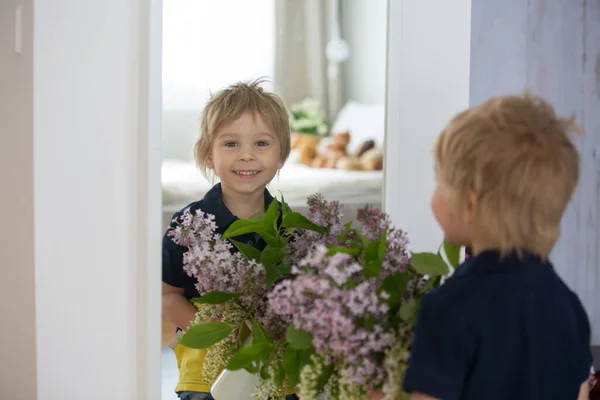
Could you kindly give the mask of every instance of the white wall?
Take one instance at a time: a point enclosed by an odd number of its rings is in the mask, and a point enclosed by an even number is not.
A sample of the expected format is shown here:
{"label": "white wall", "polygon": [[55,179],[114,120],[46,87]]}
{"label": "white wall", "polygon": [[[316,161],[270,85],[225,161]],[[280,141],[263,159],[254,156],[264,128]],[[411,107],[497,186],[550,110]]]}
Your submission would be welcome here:
{"label": "white wall", "polygon": [[350,58],[342,67],[343,72],[344,98],[367,104],[384,104],[386,88],[386,70],[387,12],[388,0],[341,0],[342,34],[344,39],[348,41],[350,49]]}
{"label": "white wall", "polygon": [[432,152],[434,140],[453,114],[469,106],[469,84],[471,0],[390,0],[389,10],[387,118],[384,207],[391,217],[396,226],[406,231],[414,250],[436,250],[443,238],[442,234],[430,210],[430,198],[435,185]]}
{"label": "white wall", "polygon": [[[157,399],[159,395],[160,347],[160,190],[159,186],[160,134],[160,71],[160,0],[61,1],[41,1],[2,2],[1,45],[2,65],[0,166],[3,197],[0,201],[4,231],[0,251],[3,256],[0,301],[2,305],[0,399],[35,399],[36,386],[39,400]],[[25,39],[22,59],[11,53],[13,4],[24,4]],[[156,51],[148,51],[151,40]],[[32,355],[37,349],[37,366]],[[31,302],[35,296],[35,314]]]}
{"label": "white wall", "polygon": [[581,169],[579,186],[563,220],[561,237],[551,257],[559,274],[580,297],[586,308],[591,321],[594,345],[600,345],[600,304],[598,292],[600,288],[600,254],[598,247],[600,240],[600,111],[600,2],[580,0],[547,0],[491,2],[487,0],[473,0],[473,28],[471,56],[471,102],[476,105],[490,96],[521,91],[527,87],[549,99],[561,115],[574,115],[586,134],[576,141],[581,155]]}
{"label": "white wall", "polygon": [[[0,198],[0,219],[3,228],[0,232],[0,383],[0,399],[23,400],[35,399],[37,392],[35,370],[36,366],[34,269],[33,166],[33,1],[8,0],[0,2],[0,186],[2,194]],[[15,53],[15,9],[21,5],[22,37],[22,54]]]}

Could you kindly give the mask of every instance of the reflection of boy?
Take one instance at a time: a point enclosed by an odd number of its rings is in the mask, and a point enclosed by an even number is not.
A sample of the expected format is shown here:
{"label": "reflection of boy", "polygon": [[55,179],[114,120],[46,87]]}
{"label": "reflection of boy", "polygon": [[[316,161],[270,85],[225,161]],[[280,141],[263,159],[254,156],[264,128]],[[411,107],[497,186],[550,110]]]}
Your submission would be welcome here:
{"label": "reflection of boy", "polygon": [[[288,112],[281,99],[272,93],[263,92],[259,80],[249,84],[243,83],[236,84],[216,94],[207,104],[202,114],[201,135],[195,147],[195,153],[197,164],[208,179],[212,173],[221,180],[202,199],[187,206],[193,214],[198,209],[215,216],[218,234],[222,234],[237,218],[248,218],[258,212],[265,212],[273,198],[266,187],[286,160],[290,151],[290,133]],[[199,296],[194,278],[188,276],[183,267],[183,254],[188,249],[175,244],[167,233],[177,226],[173,222],[163,240],[163,314],[181,330],[188,328],[198,312],[189,300]],[[180,375],[176,390],[181,400],[213,400],[210,391],[211,385],[203,375],[204,362],[208,350],[188,348],[177,342],[174,348]],[[258,234],[247,234],[235,238],[262,250],[267,245]],[[174,215],[174,220],[183,214],[182,210]],[[295,399],[296,395],[288,395],[287,399]]]}

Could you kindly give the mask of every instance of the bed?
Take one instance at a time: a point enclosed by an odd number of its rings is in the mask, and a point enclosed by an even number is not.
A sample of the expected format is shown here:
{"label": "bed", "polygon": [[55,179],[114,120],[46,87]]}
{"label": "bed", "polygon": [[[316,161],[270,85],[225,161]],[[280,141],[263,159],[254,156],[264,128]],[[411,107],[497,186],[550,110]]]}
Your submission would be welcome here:
{"label": "bed", "polygon": [[[327,199],[339,201],[344,204],[352,204],[381,203],[383,171],[346,171],[330,169],[315,169],[299,164],[286,164],[268,187],[269,191],[278,198],[282,195],[289,204],[294,207],[303,207],[308,196],[317,192],[323,194]],[[163,160],[161,174],[162,178],[163,210],[172,212],[177,211],[188,204],[201,198],[212,187],[212,183],[205,179],[194,163],[175,160]]]}

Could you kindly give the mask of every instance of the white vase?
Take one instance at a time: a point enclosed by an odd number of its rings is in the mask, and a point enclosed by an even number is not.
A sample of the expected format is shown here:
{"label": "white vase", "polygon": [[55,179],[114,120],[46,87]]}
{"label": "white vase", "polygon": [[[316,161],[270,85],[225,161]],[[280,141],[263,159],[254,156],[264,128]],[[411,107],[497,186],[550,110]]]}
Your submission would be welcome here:
{"label": "white vase", "polygon": [[[211,387],[211,394],[215,400],[252,400],[252,394],[256,389],[259,382],[259,376],[250,373],[243,369],[235,371],[224,369],[217,378]],[[252,343],[252,335],[248,336],[243,345],[246,346]],[[251,324],[247,321],[247,325],[251,328]]]}

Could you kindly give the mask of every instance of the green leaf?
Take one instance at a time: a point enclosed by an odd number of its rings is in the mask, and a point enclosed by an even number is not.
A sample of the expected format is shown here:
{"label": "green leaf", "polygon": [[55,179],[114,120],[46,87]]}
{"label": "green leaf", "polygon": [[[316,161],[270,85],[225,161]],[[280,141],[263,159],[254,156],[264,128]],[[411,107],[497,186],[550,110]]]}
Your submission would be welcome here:
{"label": "green leaf", "polygon": [[411,276],[409,272],[403,271],[405,272],[396,272],[386,278],[382,283],[381,290],[385,291],[390,296],[387,300],[390,309],[394,310],[398,308],[404,295],[408,283],[411,279]]}
{"label": "green leaf", "polygon": [[429,278],[420,292],[424,294],[430,291],[434,288],[439,286],[441,281],[441,276],[440,276],[433,278]]}
{"label": "green leaf", "polygon": [[363,275],[368,278],[372,277],[376,278],[380,276],[382,263],[385,257],[387,245],[387,239],[385,233],[376,240],[370,240],[364,237],[363,236],[364,250],[364,259],[366,264],[363,270]]}
{"label": "green leaf", "polygon": [[427,275],[431,277],[441,276],[445,275],[450,271],[446,263],[441,256],[437,255],[433,253],[423,252],[425,253],[416,253],[412,254],[412,264],[415,269],[419,274],[423,275]]}
{"label": "green leaf", "polygon": [[332,375],[334,370],[333,365],[328,365],[330,366],[324,366],[322,372],[317,381],[316,390],[317,393],[320,393],[322,391]]}
{"label": "green leaf", "polygon": [[283,247],[276,247],[269,245],[262,251],[260,262],[264,265],[266,272],[266,283],[267,287],[271,287],[273,283],[280,279],[283,276],[289,274],[291,268],[290,264],[283,260]]}
{"label": "green leaf", "polygon": [[184,346],[196,349],[204,349],[208,348],[229,336],[234,329],[233,325],[222,322],[209,322],[205,323],[201,323],[193,326],[185,333],[183,335],[180,343]]}
{"label": "green leaf", "polygon": [[261,256],[261,251],[251,245],[241,242],[237,241],[233,239],[229,239],[230,242],[236,246],[239,250],[248,260],[252,260],[259,261]]}
{"label": "green leaf", "polygon": [[344,289],[349,290],[351,290],[357,287],[358,284],[352,276],[350,278],[349,276],[344,285]]}
{"label": "green leaf", "polygon": [[263,251],[260,258],[260,263],[265,267],[266,273],[266,282],[268,286],[276,280],[279,276],[277,266],[279,249],[270,245],[268,245]]}
{"label": "green leaf", "polygon": [[248,233],[262,233],[264,230],[264,221],[260,220],[254,220],[238,219],[231,224],[220,238],[227,239],[238,236]]}
{"label": "green leaf", "polygon": [[414,323],[416,319],[418,307],[418,302],[414,299],[405,302],[400,306],[399,315],[402,320],[409,323]]}
{"label": "green leaf", "polygon": [[291,386],[296,386],[300,381],[300,372],[303,366],[301,363],[300,355],[299,351],[293,348],[288,346],[285,351],[284,356],[284,368],[288,381]]}
{"label": "green leaf", "polygon": [[443,245],[446,256],[450,265],[454,268],[458,267],[458,266],[460,262],[460,255],[461,247],[444,241]]}
{"label": "green leaf", "polygon": [[366,262],[375,261],[382,262],[385,258],[387,247],[387,238],[385,233],[376,240],[371,240],[365,239],[365,248],[364,257]]}
{"label": "green leaf", "polygon": [[379,240],[378,255],[378,260],[382,261],[382,263],[385,259],[387,251],[387,235],[386,233],[381,236]]}
{"label": "green leaf", "polygon": [[315,348],[311,346],[311,347],[307,349],[299,350],[299,356],[300,364],[302,367],[311,363],[311,356],[316,353]]}
{"label": "green leaf", "polygon": [[257,318],[252,318],[252,328],[253,344],[271,344],[272,342],[268,336],[267,332],[266,332],[262,326],[256,319]]}
{"label": "green leaf", "polygon": [[243,347],[235,354],[231,358],[227,364],[226,369],[234,371],[239,370],[245,368],[250,365],[254,362],[259,362],[268,357],[272,349],[272,345],[268,344],[253,344]]}
{"label": "green leaf", "polygon": [[264,228],[263,230],[262,230],[258,232],[260,235],[268,245],[277,247],[278,246],[283,246],[284,244],[283,240],[278,236],[268,232],[266,232]]}
{"label": "green leaf", "polygon": [[300,373],[304,366],[311,364],[311,355],[315,353],[314,347],[302,350],[298,350],[288,346],[285,350],[283,360],[283,366],[290,386],[294,387],[300,383]]}
{"label": "green leaf", "polygon": [[344,226],[344,230],[339,234],[336,237],[338,241],[342,242],[346,237],[352,228],[352,221],[345,223]]}
{"label": "green leaf", "polygon": [[287,327],[286,335],[286,339],[290,346],[298,350],[310,349],[313,345],[312,344],[312,336],[310,333],[303,330],[297,329],[291,324]]}
{"label": "green leaf", "polygon": [[280,250],[279,248],[269,245],[268,244],[262,252],[260,259],[260,263],[264,265],[266,268],[270,267],[275,266],[278,261],[278,257]]}
{"label": "green leaf", "polygon": [[269,288],[277,282],[279,282],[283,278],[290,274],[291,269],[291,265],[288,261],[283,261],[276,264],[272,271],[267,271],[266,282],[267,288]]}
{"label": "green leaf", "polygon": [[243,293],[241,292],[230,292],[212,291],[207,293],[199,298],[195,298],[191,299],[191,303],[202,304],[212,304],[214,305],[219,304],[223,304],[233,299],[239,298]]}
{"label": "green leaf", "polygon": [[326,247],[328,248],[327,256],[333,255],[337,253],[345,253],[351,255],[356,255],[360,253],[360,249],[356,248],[350,248],[338,246],[330,245]]}
{"label": "green leaf", "polygon": [[376,261],[378,257],[378,251],[379,245],[378,241],[373,241],[366,239],[365,238],[364,249],[364,256],[365,262],[367,262]]}
{"label": "green leaf", "polygon": [[315,231],[319,233],[323,233],[327,231],[327,228],[317,225],[301,214],[296,212],[289,212],[284,216],[283,221],[283,226],[286,228],[301,228]]}
{"label": "green leaf", "polygon": [[282,213],[283,217],[292,212],[291,207],[290,209],[289,205],[285,202],[283,194],[281,197]]}
{"label": "green leaf", "polygon": [[273,199],[269,206],[265,215],[264,224],[266,231],[271,234],[276,235],[278,230],[277,224],[280,213],[279,210],[279,202],[275,199]]}
{"label": "green leaf", "polygon": [[283,384],[285,377],[286,374],[283,363],[279,362],[276,362],[273,367],[274,371],[273,372],[273,382],[275,386],[281,387]]}
{"label": "green leaf", "polygon": [[380,276],[381,270],[381,262],[376,260],[372,261],[370,261],[366,263],[365,267],[363,269],[363,276],[366,278],[376,278]]}
{"label": "green leaf", "polygon": [[268,364],[264,363],[260,369],[260,371],[259,376],[260,374],[261,379],[265,380],[269,380],[271,377],[269,373],[268,372]]}
{"label": "green leaf", "polygon": [[259,372],[259,371],[258,367],[252,364],[249,364],[245,366],[244,369],[251,374],[258,374]]}

